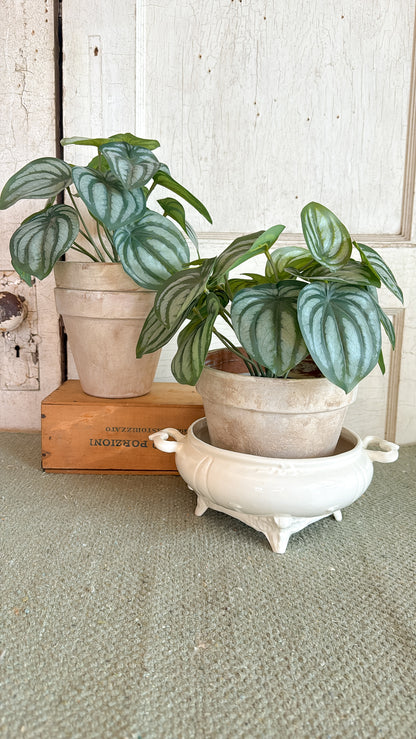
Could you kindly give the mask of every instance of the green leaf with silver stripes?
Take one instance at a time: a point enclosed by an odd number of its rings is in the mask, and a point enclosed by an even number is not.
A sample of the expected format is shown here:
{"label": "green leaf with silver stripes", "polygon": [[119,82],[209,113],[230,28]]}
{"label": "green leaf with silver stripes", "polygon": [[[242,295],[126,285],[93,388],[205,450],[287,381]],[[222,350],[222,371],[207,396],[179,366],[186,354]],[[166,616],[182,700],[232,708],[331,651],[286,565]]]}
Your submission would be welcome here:
{"label": "green leaf with silver stripes", "polygon": [[154,352],[162,348],[174,336],[185,317],[181,316],[177,323],[170,327],[165,326],[156,314],[153,306],[146,318],[139,337],[136,348],[136,355],[138,359],[144,355]]}
{"label": "green leaf with silver stripes", "polygon": [[175,220],[181,227],[185,232],[186,228],[186,224],[185,211],[183,205],[178,201],[174,198],[168,197],[157,200],[163,210],[163,214],[168,216]]}
{"label": "green leaf with silver stripes", "polygon": [[112,172],[123,184],[126,189],[130,190],[144,186],[154,175],[158,171],[160,164],[156,156],[148,149],[123,142],[110,142],[99,147],[100,154],[103,154],[109,165]]}
{"label": "green leaf with silver stripes", "polygon": [[172,275],[183,268],[184,264],[190,260],[189,248],[183,236],[177,227],[168,219],[157,213],[147,210],[140,220],[115,231],[113,235],[114,244],[124,268],[136,283],[145,288],[156,290]]}
{"label": "green leaf with silver stripes", "polygon": [[207,283],[211,273],[213,264],[215,258],[204,261],[202,265],[194,268],[187,268],[177,272],[170,277],[161,288],[156,295],[154,307],[157,315],[166,326],[170,326],[175,325],[180,316],[185,314],[191,304],[198,300],[205,291]]}
{"label": "green leaf with silver stripes", "polygon": [[211,217],[205,206],[192,193],[179,183],[172,178],[171,175],[159,168],[159,170],[154,177],[154,182],[159,185],[171,190],[173,192],[181,197],[198,211],[209,223],[213,223]]}
{"label": "green leaf with silver stripes", "polygon": [[283,377],[308,354],[298,323],[296,309],[298,297],[303,285],[293,280],[285,280],[277,284],[258,285],[239,291],[234,297],[231,309],[231,318],[235,332],[246,352],[260,364],[268,369],[277,377]]}
{"label": "green leaf with silver stripes", "polygon": [[74,167],[73,172],[74,183],[81,198],[92,215],[111,231],[118,229],[132,221],[138,219],[145,209],[145,198],[143,193],[139,188],[131,191],[125,189],[123,185],[117,180],[111,172],[102,172],[85,167]]}
{"label": "green leaf with silver stripes", "polygon": [[219,280],[225,276],[230,271],[237,266],[253,256],[249,251],[257,239],[264,231],[260,231],[255,233],[249,234],[236,238],[230,245],[226,247],[220,255],[216,258],[212,278],[214,280]]}
{"label": "green leaf with silver stripes", "polygon": [[267,230],[241,236],[235,239],[216,259],[215,266],[213,272],[213,279],[218,280],[225,276],[228,272],[235,268],[254,256],[264,253],[274,244],[280,234],[285,228],[281,225],[276,225]]}
{"label": "green leaf with silver stripes", "polygon": [[394,326],[391,320],[383,310],[378,303],[376,297],[374,300],[379,318],[380,322],[383,327],[387,337],[393,349],[395,348],[396,338]]}
{"label": "green leaf with silver stripes", "polygon": [[393,273],[377,251],[370,247],[361,243],[353,242],[360,254],[364,262],[378,277],[391,292],[397,298],[403,303],[403,294],[401,289],[398,285]]}
{"label": "green leaf with silver stripes", "polygon": [[351,259],[345,265],[334,271],[314,261],[312,264],[308,264],[300,269],[295,269],[292,263],[286,267],[289,273],[293,275],[298,276],[307,281],[327,281],[345,283],[352,285],[365,285],[369,286],[380,287],[380,280],[376,273],[365,264]]}
{"label": "green leaf with silver stripes", "polygon": [[301,214],[302,229],[306,243],[314,259],[331,270],[336,270],[350,259],[352,248],[352,242],[349,232],[334,213],[324,206],[315,202],[311,202],[302,209]]}
{"label": "green leaf with silver stripes", "polygon": [[77,214],[72,207],[64,205],[55,205],[44,210],[24,222],[12,235],[10,243],[10,250],[13,267],[27,283],[31,286],[31,274],[41,280],[48,275],[59,258],[71,247],[79,232],[79,223]]}
{"label": "green leaf with silver stripes", "polygon": [[37,159],[27,164],[12,176],[6,183],[0,196],[0,209],[6,209],[21,199],[49,199],[54,197],[71,184],[72,180],[72,168],[64,162],[54,157],[46,157]]}
{"label": "green leaf with silver stripes", "polygon": [[336,283],[313,283],[303,288],[298,299],[298,320],[305,342],[314,361],[321,371],[331,382],[349,392],[365,377],[378,362],[381,348],[380,318],[375,302],[365,287],[352,286]]}
{"label": "green leaf with silver stripes", "polygon": [[77,137],[63,138],[60,142],[62,146],[73,145],[78,145],[99,147],[110,142],[126,142],[135,146],[140,146],[147,149],[154,149],[159,147],[160,143],[156,140],[146,139],[140,138],[130,133],[123,134],[116,134],[107,138],[99,137],[95,138]]}
{"label": "green leaf with silver stripes", "polygon": [[213,328],[221,307],[221,304],[216,295],[209,293],[206,297],[204,309],[205,318],[196,317],[190,321],[180,333],[178,337],[178,348],[171,365],[172,373],[177,381],[182,384],[195,385],[199,378],[204,367],[205,360],[210,347]]}
{"label": "green leaf with silver stripes", "polygon": [[198,238],[191,224],[186,220],[184,207],[180,202],[173,198],[169,197],[167,198],[159,199],[158,202],[163,209],[165,215],[167,215],[178,223],[189,238],[196,248],[198,248]]}
{"label": "green leaf with silver stripes", "polygon": [[285,269],[289,266],[299,269],[303,269],[308,264],[312,262],[310,254],[305,247],[291,246],[281,247],[272,252],[270,258],[272,265],[269,260],[266,265],[265,274],[268,277],[277,277],[277,279],[292,279],[291,274]]}

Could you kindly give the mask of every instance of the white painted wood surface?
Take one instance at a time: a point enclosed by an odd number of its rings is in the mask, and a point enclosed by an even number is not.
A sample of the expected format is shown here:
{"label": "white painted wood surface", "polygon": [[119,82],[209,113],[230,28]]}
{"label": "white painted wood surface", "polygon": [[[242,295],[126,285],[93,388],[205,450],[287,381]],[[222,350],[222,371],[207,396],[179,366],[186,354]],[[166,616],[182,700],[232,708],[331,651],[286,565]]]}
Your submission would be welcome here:
{"label": "white painted wood surface", "polygon": [[[172,170],[200,194],[213,214],[215,231],[250,231],[283,221],[290,231],[299,231],[299,212],[301,205],[313,199],[327,204],[357,233],[399,233],[412,45],[414,3],[407,0],[372,0],[342,4],[335,0],[302,0],[290,3],[279,0],[224,0],[177,2],[170,0],[143,0],[141,13],[145,18],[146,75],[143,99],[146,129],[163,142]],[[196,221],[197,228],[205,230],[203,220]]]}
{"label": "white painted wood surface", "polygon": [[[395,379],[400,369],[400,386],[397,401],[397,437],[400,443],[416,441],[416,391],[414,373],[416,338],[416,292],[411,280],[416,268],[416,249],[401,237],[403,182],[406,186],[406,238],[412,233],[415,115],[410,117],[413,133],[409,143],[407,131],[415,0],[376,0],[341,5],[337,0],[302,0],[289,4],[280,0],[187,0],[126,0],[116,6],[108,0],[64,0],[63,7],[64,64],[64,135],[105,135],[126,130],[161,140],[160,158],[170,165],[172,174],[200,197],[214,217],[212,228],[187,208],[188,219],[199,230],[204,254],[216,253],[237,234],[283,222],[288,227],[284,242],[293,244],[300,229],[299,214],[302,205],[310,199],[320,200],[336,212],[354,233],[379,235],[361,239],[380,248],[405,289],[405,320],[400,367],[393,365]],[[47,153],[53,153],[53,92],[50,60],[51,36],[45,29],[45,6],[26,0],[17,7],[7,0],[2,33],[5,51],[2,72],[6,83],[1,87],[9,114],[0,123],[4,127],[0,166],[8,174],[30,158],[45,153],[46,143],[39,147],[39,129],[50,143]],[[393,394],[388,380],[375,371],[362,391],[353,423],[360,433],[381,433],[391,413]],[[173,346],[165,349],[157,376],[159,380],[169,379]],[[24,133],[25,149],[19,152],[11,121],[19,134]],[[384,294],[383,306],[398,310],[393,298]],[[18,74],[25,93],[21,99],[15,90]],[[42,68],[35,59],[35,47],[43,57]],[[85,150],[85,163],[91,154]]]}
{"label": "white painted wood surface", "polygon": [[[354,233],[380,235],[361,239],[381,250],[405,289],[405,325],[402,351],[393,366],[393,383],[402,378],[397,399],[389,384],[390,354],[386,345],[387,375],[383,378],[376,368],[360,390],[360,399],[348,420],[361,433],[384,433],[396,424],[399,443],[416,441],[416,389],[413,375],[415,340],[415,291],[411,277],[416,267],[416,250],[400,237],[415,6],[412,0],[374,0],[342,6],[335,0],[310,0],[289,4],[279,0],[215,0],[208,4],[198,0],[182,3],[176,0],[127,0],[114,16],[109,4],[93,2],[87,9],[79,0],[72,0],[64,5],[65,71],[65,135],[94,134],[101,120],[103,134],[130,128],[139,135],[159,138],[162,144],[159,154],[178,178],[205,202],[214,219],[212,228],[188,208],[188,218],[199,231],[204,255],[218,253],[235,235],[283,222],[287,227],[284,243],[294,243],[300,230],[299,211],[311,198],[325,203],[339,215]],[[174,340],[163,351],[156,379],[172,380],[169,367],[175,344]],[[113,106],[117,78],[123,80],[121,106]],[[384,292],[383,306],[397,312],[397,301]],[[93,112],[88,101],[89,90],[99,90]],[[122,41],[111,31],[115,21]],[[412,189],[411,170],[405,185]]]}
{"label": "white painted wood surface", "polygon": [[[0,12],[0,187],[17,170],[32,158],[55,155],[55,102],[53,1],[45,0],[40,3],[35,0],[2,0]],[[58,322],[53,299],[53,277],[31,288],[27,298],[32,315],[33,323],[28,333],[27,322],[17,331],[17,340],[37,344],[39,368],[39,390],[33,382],[29,366],[27,374],[22,370],[22,361],[9,359],[8,373],[14,380],[13,386],[32,389],[0,389],[0,429],[38,429],[40,425],[40,405],[42,399],[59,385],[61,380]],[[7,275],[12,291],[27,294],[27,290],[19,288],[19,280],[16,274],[12,275],[8,243],[11,235],[23,218],[41,207],[43,201],[26,201],[0,213],[2,239],[0,245],[0,272]],[[0,351],[4,354],[7,348],[7,337],[0,335]]]}

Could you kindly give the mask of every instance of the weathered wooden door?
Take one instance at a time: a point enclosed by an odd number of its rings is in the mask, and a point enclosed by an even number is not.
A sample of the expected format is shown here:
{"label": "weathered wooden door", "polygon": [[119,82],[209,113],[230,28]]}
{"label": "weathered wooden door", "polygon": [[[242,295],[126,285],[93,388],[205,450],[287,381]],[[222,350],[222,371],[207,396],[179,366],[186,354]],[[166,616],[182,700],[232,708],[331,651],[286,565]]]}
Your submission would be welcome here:
{"label": "weathered wooden door", "polygon": [[[386,343],[387,374],[383,378],[376,369],[364,383],[349,422],[358,432],[385,435],[402,443],[416,441],[416,381],[414,376],[415,316],[416,295],[412,277],[416,272],[416,259],[413,198],[416,160],[415,76],[413,70],[414,0],[374,0],[344,4],[322,0],[287,3],[282,0],[187,0],[126,0],[116,6],[108,0],[65,0],[63,7],[63,122],[64,136],[108,134],[130,130],[138,135],[158,138],[162,144],[160,155],[177,177],[203,200],[213,216],[213,228],[193,217],[205,254],[214,253],[238,234],[282,223],[287,227],[282,243],[299,242],[301,206],[310,200],[317,200],[330,207],[363,242],[378,248],[394,270],[405,293],[404,308],[387,292],[383,294],[383,306],[397,327],[398,347],[392,356]],[[171,348],[165,348],[157,379],[169,379]]]}
{"label": "weathered wooden door", "polygon": [[[56,152],[56,115],[55,82],[56,50],[53,0],[23,0],[17,4],[13,0],[5,0],[0,5],[0,188],[9,177],[29,160],[43,156],[54,156]],[[29,288],[11,268],[8,243],[11,234],[25,217],[42,206],[39,200],[14,205],[10,210],[0,211],[0,292],[20,296],[24,299],[28,315],[16,329],[0,333],[0,429],[36,429],[40,427],[40,400],[61,383],[61,353],[59,323],[54,307],[53,288],[53,276]]]}

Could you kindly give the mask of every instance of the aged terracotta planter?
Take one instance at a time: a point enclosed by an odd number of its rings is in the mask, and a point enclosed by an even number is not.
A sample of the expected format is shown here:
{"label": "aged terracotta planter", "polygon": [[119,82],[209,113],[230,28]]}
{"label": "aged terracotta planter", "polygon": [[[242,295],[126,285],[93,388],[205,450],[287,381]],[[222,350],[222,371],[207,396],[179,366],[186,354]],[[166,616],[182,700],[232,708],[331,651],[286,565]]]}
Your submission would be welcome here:
{"label": "aged terracotta planter", "polygon": [[287,458],[309,458],[327,456],[333,454],[339,438],[348,406],[356,399],[356,389],[347,394],[323,377],[299,376],[283,379],[253,377],[247,374],[244,363],[224,348],[208,354],[206,365],[197,384],[197,389],[203,400],[211,443],[220,448],[259,456]]}
{"label": "aged terracotta planter", "polygon": [[83,392],[93,396],[113,398],[142,396],[150,391],[158,363],[160,351],[136,360],[135,351],[136,343],[145,319],[153,305],[155,293],[141,288],[126,274],[120,264],[85,262],[58,262],[54,268],[56,284],[55,295],[57,310],[62,316]]}

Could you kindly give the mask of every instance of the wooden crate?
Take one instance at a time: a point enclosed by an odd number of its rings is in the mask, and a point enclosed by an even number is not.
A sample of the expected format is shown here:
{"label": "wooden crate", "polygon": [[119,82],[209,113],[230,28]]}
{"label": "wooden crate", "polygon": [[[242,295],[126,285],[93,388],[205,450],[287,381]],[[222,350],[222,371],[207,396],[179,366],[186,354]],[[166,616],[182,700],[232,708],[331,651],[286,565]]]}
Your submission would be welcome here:
{"label": "wooden crate", "polygon": [[82,392],[79,381],[69,380],[42,401],[42,469],[48,472],[115,474],[177,474],[174,454],[167,454],[157,450],[148,435],[165,427],[174,427],[185,433],[191,423],[204,415],[202,400],[194,388],[173,383],[154,383],[151,392],[145,396],[125,399],[108,399],[92,397]]}

